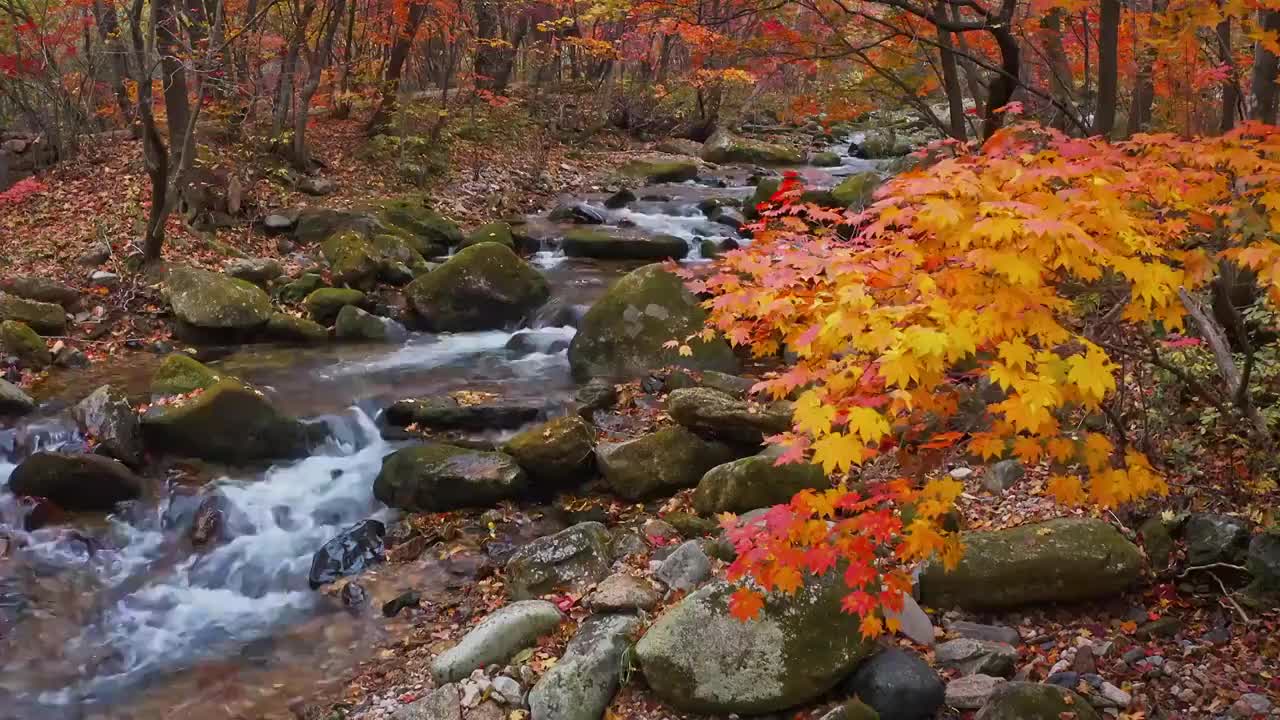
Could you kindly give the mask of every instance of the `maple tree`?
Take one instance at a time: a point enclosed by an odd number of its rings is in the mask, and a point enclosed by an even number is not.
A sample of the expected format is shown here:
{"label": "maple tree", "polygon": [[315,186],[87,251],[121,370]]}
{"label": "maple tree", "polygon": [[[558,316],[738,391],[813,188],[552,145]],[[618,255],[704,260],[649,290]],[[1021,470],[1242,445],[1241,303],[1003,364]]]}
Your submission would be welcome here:
{"label": "maple tree", "polygon": [[[839,565],[849,587],[843,608],[860,615],[868,636],[897,625],[880,610],[898,610],[910,584],[906,568],[935,557],[952,567],[960,557],[959,535],[941,524],[963,485],[924,466],[917,477],[857,483],[855,470],[872,458],[892,452],[902,456],[954,445],[983,460],[1012,456],[1052,468],[1046,490],[1061,502],[1109,508],[1168,490],[1162,474],[1142,452],[1098,431],[1080,429],[1083,416],[1101,413],[1115,389],[1120,354],[1140,356],[1156,338],[1194,330],[1212,341],[1219,329],[1195,296],[1213,282],[1221,262],[1252,268],[1274,307],[1280,307],[1280,193],[1280,129],[1250,123],[1224,136],[1187,141],[1171,135],[1140,136],[1123,143],[1073,137],[1026,124],[1003,130],[982,146],[949,143],[933,152],[947,157],[889,180],[866,211],[833,211],[802,202],[795,177],[782,185],[751,246],[728,254],[710,275],[690,280],[694,290],[711,294],[709,329],[765,358],[785,348],[796,360],[789,370],[759,383],[756,390],[775,398],[796,397],[794,432],[773,439],[788,447],[778,463],[810,459],[846,482],[826,492],[805,491],[746,528],[727,522],[739,553],[729,576],[753,578],[760,591],[794,591],[800,584],[799,568],[821,574]],[[1269,444],[1271,429],[1259,421],[1229,351],[1219,367],[1239,418],[1253,425],[1259,444]],[[1111,305],[1100,318],[1084,319],[1077,307],[1080,295],[1101,292]],[[734,613],[747,618],[759,609],[758,590],[744,586],[735,597]],[[983,422],[966,425],[958,413],[966,398],[983,404]]]}

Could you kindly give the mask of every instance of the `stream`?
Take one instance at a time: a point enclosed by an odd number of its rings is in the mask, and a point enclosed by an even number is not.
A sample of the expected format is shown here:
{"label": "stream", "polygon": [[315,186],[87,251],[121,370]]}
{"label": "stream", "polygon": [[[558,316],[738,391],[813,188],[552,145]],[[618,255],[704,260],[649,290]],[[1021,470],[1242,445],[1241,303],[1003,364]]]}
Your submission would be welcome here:
{"label": "stream", "polygon": [[[382,408],[403,397],[436,396],[464,389],[535,401],[551,416],[563,413],[575,393],[564,348],[575,332],[560,313],[543,312],[531,322],[537,338],[533,352],[506,349],[515,332],[414,333],[400,345],[336,345],[303,349],[256,346],[238,348],[216,364],[265,390],[282,410],[328,426],[331,440],[301,461],[257,469],[217,469],[196,485],[176,474],[160,482],[159,495],[122,505],[113,515],[76,514],[28,532],[32,505],[7,493],[7,478],[23,457],[42,449],[74,449],[83,441],[67,414],[71,405],[99,385],[110,381],[134,396],[145,394],[153,364],[131,359],[127,367],[100,363],[59,389],[37,412],[0,431],[0,718],[70,720],[85,718],[291,718],[290,705],[339,688],[350,671],[411,620],[381,618],[379,604],[410,588],[422,591],[424,601],[444,597],[459,583],[458,573],[428,551],[416,562],[377,566],[359,577],[371,600],[361,612],[350,612],[330,593],[309,590],[307,576],[315,550],[343,529],[368,517],[392,522],[396,515],[373,498],[372,487],[383,457],[398,447],[383,438],[375,421]],[[604,194],[576,198],[602,211],[608,224],[681,237],[691,244],[687,262],[699,262],[700,237],[738,237],[729,227],[713,224],[696,207],[704,198],[749,196],[748,168],[722,168],[723,188],[695,182],[638,188],[640,200],[620,210],[604,210]],[[564,257],[551,240],[530,261],[545,273],[554,292],[551,307],[582,312],[615,280],[641,263],[589,261]],[[221,497],[228,540],[200,551],[187,540],[196,509],[210,494]],[[842,166],[799,169],[812,186],[831,185],[838,176],[875,168],[872,162],[853,159],[841,143]],[[545,218],[530,218],[553,239],[558,228]],[[517,544],[533,537],[503,538]]]}

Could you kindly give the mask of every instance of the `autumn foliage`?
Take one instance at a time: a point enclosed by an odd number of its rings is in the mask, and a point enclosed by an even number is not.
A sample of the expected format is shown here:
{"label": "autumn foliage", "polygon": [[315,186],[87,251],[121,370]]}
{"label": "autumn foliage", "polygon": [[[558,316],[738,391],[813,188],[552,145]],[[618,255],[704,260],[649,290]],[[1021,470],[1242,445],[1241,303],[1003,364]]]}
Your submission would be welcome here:
{"label": "autumn foliage", "polygon": [[[806,491],[731,536],[739,552],[730,576],[751,578],[758,590],[791,592],[801,585],[802,572],[842,572],[849,589],[843,608],[861,616],[868,636],[883,631],[910,585],[907,569],[935,557],[952,566],[963,553],[958,536],[940,523],[962,490],[961,484],[927,466],[915,477],[860,481],[859,469],[876,457],[895,454],[899,467],[952,446],[984,460],[1012,456],[1051,468],[1047,491],[1064,503],[1109,508],[1168,490],[1159,470],[1141,453],[1098,431],[1082,430],[1085,417],[1099,414],[1115,389],[1120,345],[1188,332],[1188,308],[1225,260],[1255,269],[1273,304],[1280,305],[1280,209],[1280,131],[1254,124],[1221,137],[1185,140],[1169,135],[1140,135],[1124,143],[1074,138],[1026,124],[1001,132],[979,148],[953,143],[930,151],[940,161],[888,181],[866,212],[834,211],[800,203],[798,182],[784,183],[750,247],[729,254],[711,275],[690,281],[695,289],[713,296],[707,303],[715,330],[761,357],[787,351],[795,364],[756,386],[762,395],[796,398],[794,432],[774,439],[789,448],[779,463],[809,459],[844,481],[831,491]],[[762,601],[758,591],[744,587],[735,597],[735,614],[752,617]],[[1087,294],[1101,294],[1115,303],[1102,317],[1085,317],[1079,306]],[[976,421],[959,410],[976,402],[981,410]]]}

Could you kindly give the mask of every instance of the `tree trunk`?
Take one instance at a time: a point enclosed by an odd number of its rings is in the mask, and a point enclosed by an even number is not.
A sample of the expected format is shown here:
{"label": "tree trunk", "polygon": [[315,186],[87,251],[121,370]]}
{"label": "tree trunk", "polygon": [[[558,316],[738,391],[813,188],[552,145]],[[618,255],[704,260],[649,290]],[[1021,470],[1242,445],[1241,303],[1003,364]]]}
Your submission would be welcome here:
{"label": "tree trunk", "polygon": [[1060,130],[1066,131],[1072,124],[1069,113],[1074,113],[1073,78],[1062,41],[1062,22],[1064,11],[1060,8],[1052,8],[1042,19],[1040,25],[1044,39],[1045,52],[1050,76],[1050,95],[1058,106],[1053,108],[1051,125]]}
{"label": "tree trunk", "polygon": [[[951,32],[939,26],[937,30],[944,86],[949,108],[949,133],[954,139],[963,141],[967,138],[962,90],[960,84],[956,58],[953,48]],[[936,4],[936,12],[941,16],[945,16],[947,10],[945,0],[940,0]]]}
{"label": "tree trunk", "polygon": [[337,28],[341,23],[345,0],[335,0],[330,12],[322,18],[323,24],[315,52],[309,54],[307,80],[300,90],[298,104],[295,116],[293,146],[293,165],[301,172],[309,171],[310,159],[306,141],[306,132],[311,101],[319,87],[323,70],[332,54],[333,46]]}
{"label": "tree trunk", "polygon": [[351,109],[351,102],[347,95],[351,72],[353,65],[353,41],[357,1],[353,0],[349,3],[344,45],[343,62],[340,69],[335,109],[333,115],[337,119],[345,119],[349,117]]}
{"label": "tree trunk", "polygon": [[1098,102],[1093,128],[1093,133],[1107,137],[1111,135],[1115,126],[1118,90],[1118,41],[1121,10],[1120,0],[1101,0],[1099,23],[1099,59]]}
{"label": "tree trunk", "polygon": [[426,5],[416,3],[411,6],[406,25],[398,36],[392,48],[382,84],[380,102],[367,126],[368,134],[373,135],[383,132],[389,125],[392,117],[397,109],[401,76],[403,67],[413,43],[418,28],[425,16]]}
{"label": "tree trunk", "polygon": [[[1266,48],[1263,43],[1257,43],[1255,47],[1252,83],[1253,103],[1252,119],[1269,124],[1275,124],[1277,116],[1277,96],[1276,79],[1279,62],[1276,55]],[[1280,29],[1280,11],[1272,10],[1259,11],[1259,24],[1266,33],[1274,33]]]}
{"label": "tree trunk", "polygon": [[297,23],[286,50],[285,56],[282,62],[277,86],[276,101],[273,113],[272,136],[277,138],[282,134],[293,99],[293,79],[310,20],[315,10],[316,5],[314,0],[304,0],[304,4],[297,16]]}
{"label": "tree trunk", "polygon": [[[181,44],[181,23],[174,0],[152,0],[155,20],[156,49],[160,59],[161,81],[168,126],[169,148],[181,147],[190,116],[186,70],[182,59],[179,55]],[[141,84],[147,84],[148,78],[143,78]],[[144,61],[141,67],[145,68],[149,65]]]}
{"label": "tree trunk", "polygon": [[[1215,30],[1219,44],[1219,53],[1221,59],[1228,69],[1228,75],[1223,81],[1221,88],[1222,96],[1219,131],[1224,134],[1231,131],[1235,125],[1237,106],[1239,102],[1239,92],[1237,72],[1232,51],[1232,32],[1231,21],[1230,17],[1224,17]],[[1219,5],[1223,5],[1223,0],[1219,0]]]}
{"label": "tree trunk", "polygon": [[1003,114],[1000,110],[1008,105],[1019,85],[1020,59],[1020,47],[1008,24],[1000,23],[991,27],[989,31],[996,42],[1001,54],[1001,72],[994,77],[989,86],[983,128],[983,139],[991,137],[1003,124]]}
{"label": "tree trunk", "polygon": [[110,79],[113,91],[124,122],[127,127],[132,127],[135,115],[134,109],[125,84],[126,80],[132,78],[125,49],[123,45],[116,8],[106,0],[94,0],[92,8],[99,35],[109,59]]}

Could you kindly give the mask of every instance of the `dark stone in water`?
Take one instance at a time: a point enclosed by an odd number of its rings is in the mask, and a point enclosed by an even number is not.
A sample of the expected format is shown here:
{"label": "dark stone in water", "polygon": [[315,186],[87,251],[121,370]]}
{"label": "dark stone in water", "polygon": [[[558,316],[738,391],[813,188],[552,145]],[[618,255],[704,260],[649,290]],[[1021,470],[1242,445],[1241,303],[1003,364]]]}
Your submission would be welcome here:
{"label": "dark stone in water", "polygon": [[636,195],[629,189],[623,188],[608,198],[604,204],[607,209],[619,209],[624,207],[637,199]]}
{"label": "dark stone in water", "polygon": [[425,427],[446,429],[479,430],[516,428],[538,419],[543,410],[539,405],[521,404],[500,400],[469,405],[462,405],[452,398],[423,398],[398,401],[386,410],[386,419],[390,424],[404,426],[415,423]]}
{"label": "dark stone in water", "polygon": [[193,546],[200,547],[210,544],[220,538],[223,527],[224,514],[221,508],[222,500],[221,496],[211,495],[203,500],[196,512],[189,537]]}
{"label": "dark stone in water", "polygon": [[343,588],[341,592],[341,599],[345,607],[352,610],[357,609],[367,604],[368,600],[368,594],[364,588],[360,584],[353,582],[349,582]]}
{"label": "dark stone in water", "polygon": [[567,221],[579,224],[603,224],[606,219],[604,214],[598,210],[582,202],[574,202],[561,205],[552,210],[548,218],[557,221]]}
{"label": "dark stone in water", "polygon": [[420,596],[418,592],[414,591],[408,591],[383,604],[381,609],[383,616],[389,618],[394,617],[407,608],[418,607],[420,600]]}
{"label": "dark stone in water", "polygon": [[28,498],[19,500],[24,511],[23,522],[24,529],[29,532],[37,530],[63,521],[66,516],[64,511],[55,504],[44,498]]}
{"label": "dark stone in water", "polygon": [[315,554],[309,577],[310,588],[316,589],[341,577],[358,573],[371,565],[382,561],[384,557],[383,542],[385,527],[382,522],[375,520],[365,520],[347,529],[329,541]]}

